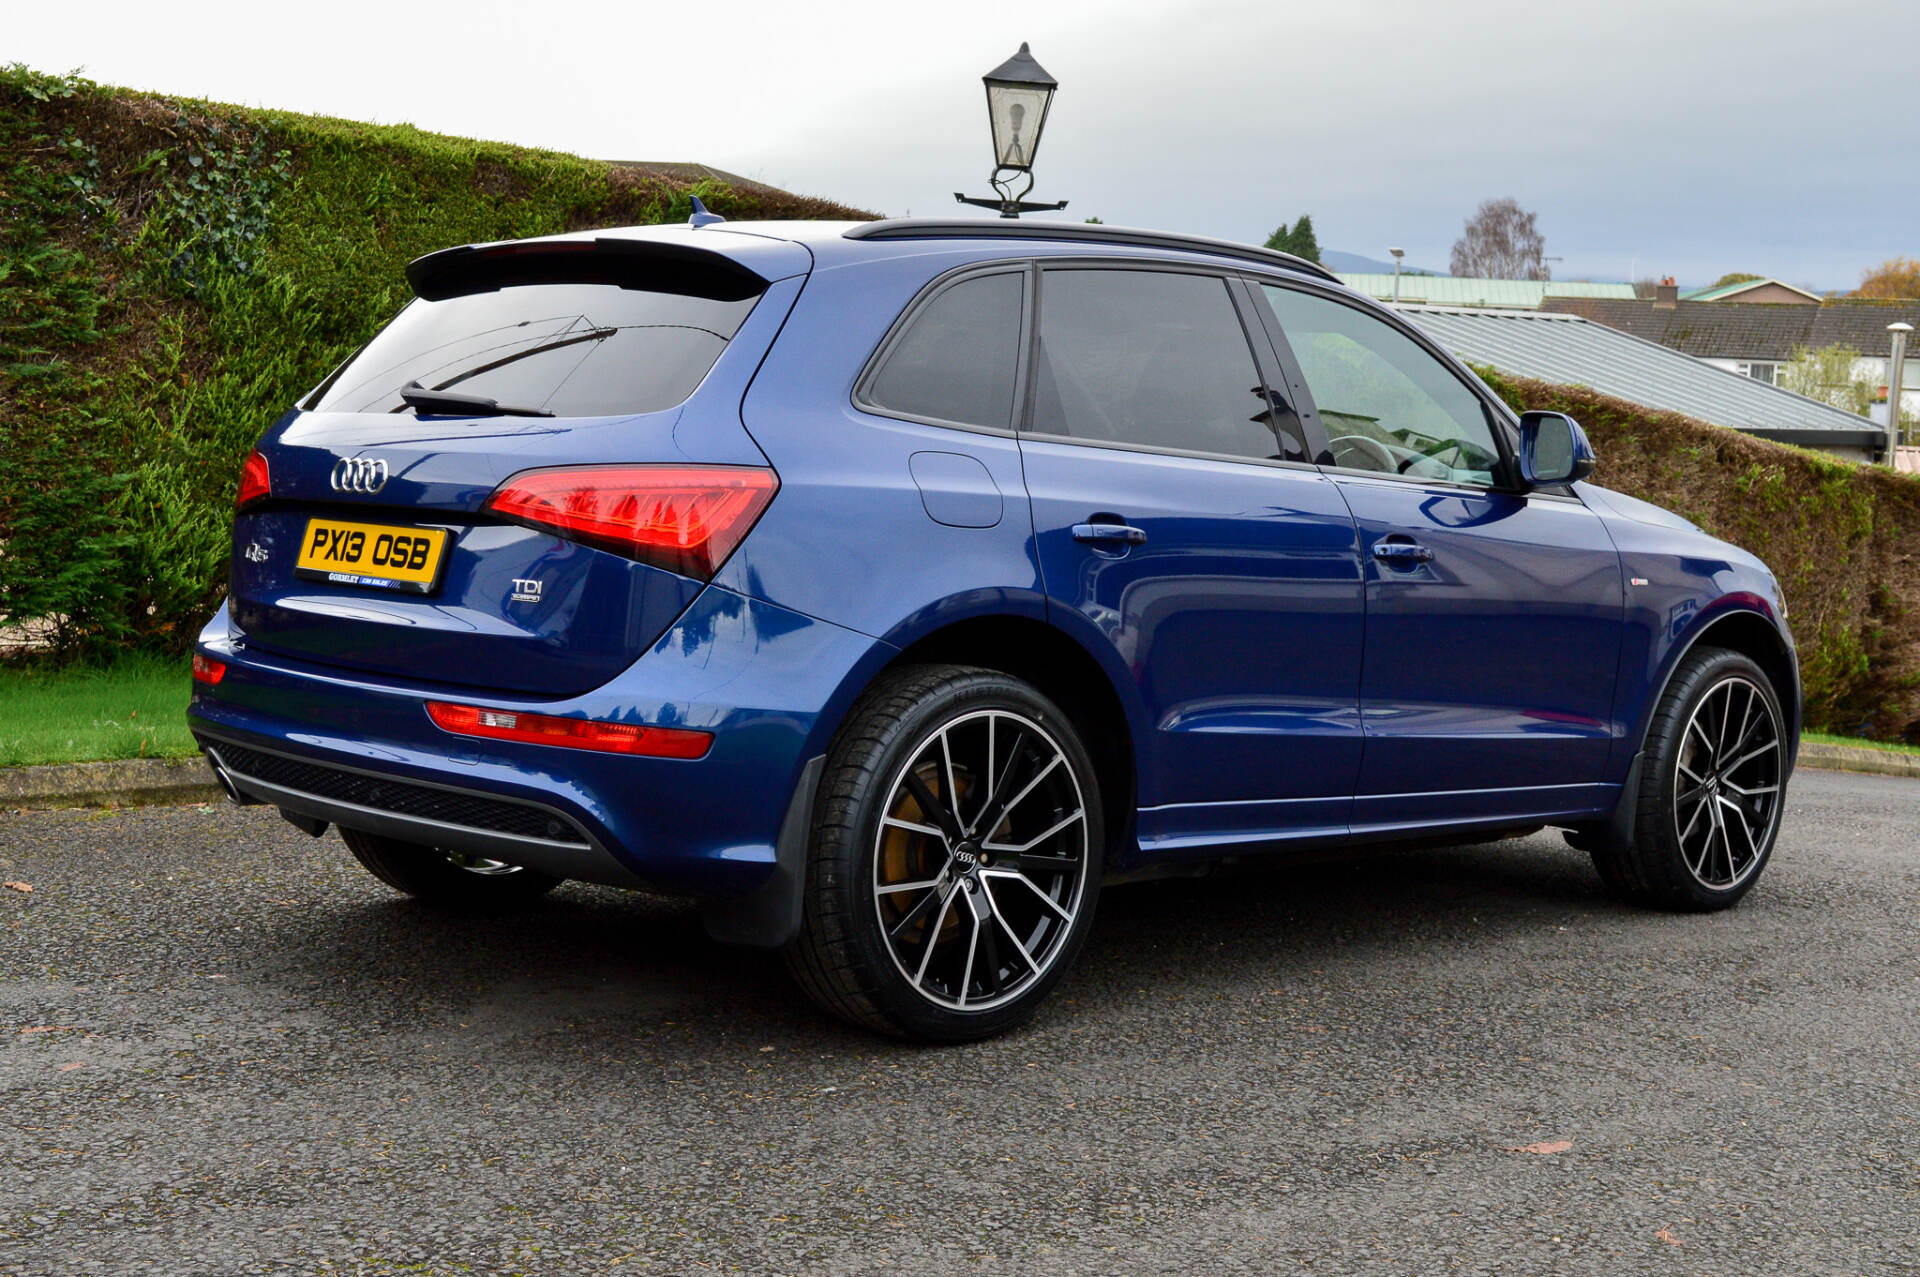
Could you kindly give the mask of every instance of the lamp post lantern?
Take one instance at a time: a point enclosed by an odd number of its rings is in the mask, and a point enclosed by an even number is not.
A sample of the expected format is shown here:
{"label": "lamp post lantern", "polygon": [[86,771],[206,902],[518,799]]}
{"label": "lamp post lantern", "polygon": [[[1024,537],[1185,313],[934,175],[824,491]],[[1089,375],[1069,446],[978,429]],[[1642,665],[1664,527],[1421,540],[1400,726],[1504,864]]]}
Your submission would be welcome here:
{"label": "lamp post lantern", "polygon": [[[1034,185],[1032,168],[1057,83],[1033,58],[1025,41],[1015,55],[983,77],[996,163],[990,181],[999,198],[968,197],[957,191],[954,198],[960,203],[997,210],[1002,218],[1017,218],[1022,212],[1062,210],[1068,202],[1029,202],[1023,198]],[[1022,175],[1026,184],[1013,189]]]}
{"label": "lamp post lantern", "polygon": [[1390,247],[1388,251],[1394,260],[1394,275],[1392,300],[1397,303],[1400,297],[1400,284],[1402,260],[1405,254],[1405,250],[1398,247]]}

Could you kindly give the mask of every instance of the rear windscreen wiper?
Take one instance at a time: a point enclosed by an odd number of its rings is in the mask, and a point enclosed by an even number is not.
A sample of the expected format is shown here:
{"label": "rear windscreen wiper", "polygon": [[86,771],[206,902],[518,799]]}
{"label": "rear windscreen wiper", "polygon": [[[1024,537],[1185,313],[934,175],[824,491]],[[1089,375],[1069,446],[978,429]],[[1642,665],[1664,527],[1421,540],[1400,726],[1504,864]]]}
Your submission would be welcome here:
{"label": "rear windscreen wiper", "polygon": [[489,397],[425,388],[415,379],[407,383],[399,391],[401,398],[418,413],[431,413],[441,415],[554,417],[554,413],[542,409],[504,405],[497,400]]}

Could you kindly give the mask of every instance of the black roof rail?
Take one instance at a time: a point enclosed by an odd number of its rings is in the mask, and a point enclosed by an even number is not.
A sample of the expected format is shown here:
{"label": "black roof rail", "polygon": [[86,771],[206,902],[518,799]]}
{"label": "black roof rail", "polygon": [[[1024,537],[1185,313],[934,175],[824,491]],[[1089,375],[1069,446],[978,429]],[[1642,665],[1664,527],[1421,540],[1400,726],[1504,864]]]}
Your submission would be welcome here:
{"label": "black roof rail", "polygon": [[1338,277],[1325,267],[1292,254],[1236,242],[1175,233],[1098,224],[976,219],[924,219],[900,218],[863,223],[842,233],[848,239],[892,240],[954,238],[1048,240],[1120,245],[1204,253],[1281,266],[1339,283]]}

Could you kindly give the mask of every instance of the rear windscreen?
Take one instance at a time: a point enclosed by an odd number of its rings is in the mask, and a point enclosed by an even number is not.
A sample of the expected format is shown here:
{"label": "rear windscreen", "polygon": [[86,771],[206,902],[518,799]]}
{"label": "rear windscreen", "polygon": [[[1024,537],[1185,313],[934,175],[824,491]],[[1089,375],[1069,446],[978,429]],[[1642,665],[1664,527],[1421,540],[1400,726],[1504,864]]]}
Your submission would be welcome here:
{"label": "rear windscreen", "polygon": [[630,414],[664,410],[683,402],[709,371],[758,299],[726,301],[598,284],[538,284],[432,300],[415,300],[315,393],[305,406],[310,410],[349,412],[410,412],[399,392],[410,383],[566,417]]}

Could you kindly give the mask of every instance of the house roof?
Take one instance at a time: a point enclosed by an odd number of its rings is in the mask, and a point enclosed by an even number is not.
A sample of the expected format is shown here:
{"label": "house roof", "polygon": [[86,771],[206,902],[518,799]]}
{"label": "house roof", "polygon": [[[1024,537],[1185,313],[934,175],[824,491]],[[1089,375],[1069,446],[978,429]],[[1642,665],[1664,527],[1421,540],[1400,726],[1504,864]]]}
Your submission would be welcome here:
{"label": "house roof", "polygon": [[[1400,278],[1399,299],[1435,305],[1525,308],[1539,308],[1546,298],[1582,297],[1631,299],[1634,295],[1632,284],[1478,279],[1403,273]],[[1390,300],[1395,292],[1392,273],[1343,273],[1338,274],[1342,282],[1357,291],[1382,300]]]}
{"label": "house roof", "polygon": [[1810,345],[1814,323],[1823,308],[1788,304],[1683,301],[1664,307],[1651,300],[1581,299],[1548,299],[1542,309],[1575,315],[1696,357],[1787,361],[1797,347]]}
{"label": "house roof", "polygon": [[689,181],[718,180],[732,187],[793,194],[763,182],[699,163],[682,162],[622,160],[609,160],[603,162],[620,167],[641,169]]}
{"label": "house roof", "polygon": [[[1808,345],[1816,348],[1842,343],[1857,350],[1865,357],[1886,357],[1890,355],[1891,336],[1886,330],[1888,325],[1897,322],[1910,323],[1920,330],[1920,300],[1832,299],[1822,306],[1815,318]],[[1914,349],[1910,337],[1909,350]]]}
{"label": "house roof", "polygon": [[1787,290],[1807,298],[1810,303],[1819,304],[1822,300],[1820,295],[1778,279],[1761,278],[1690,291],[1682,295],[1682,300],[1697,301],[1720,301],[1732,299],[1743,293],[1771,286]]}
{"label": "house roof", "polygon": [[1884,446],[1885,430],[1867,419],[1710,364],[1661,345],[1577,316],[1547,311],[1529,312],[1407,306],[1398,308],[1439,343],[1465,361],[1492,365],[1503,372],[1564,384],[1577,384],[1656,409],[1672,411],[1775,440],[1818,446]]}
{"label": "house roof", "polygon": [[1891,343],[1886,326],[1899,320],[1920,327],[1920,300],[1827,299],[1821,306],[1684,301],[1663,309],[1651,300],[1622,301],[1611,299],[1548,298],[1541,309],[1576,315],[1697,357],[1786,362],[1798,347],[1817,348],[1838,344],[1848,345],[1867,357],[1884,357]]}

